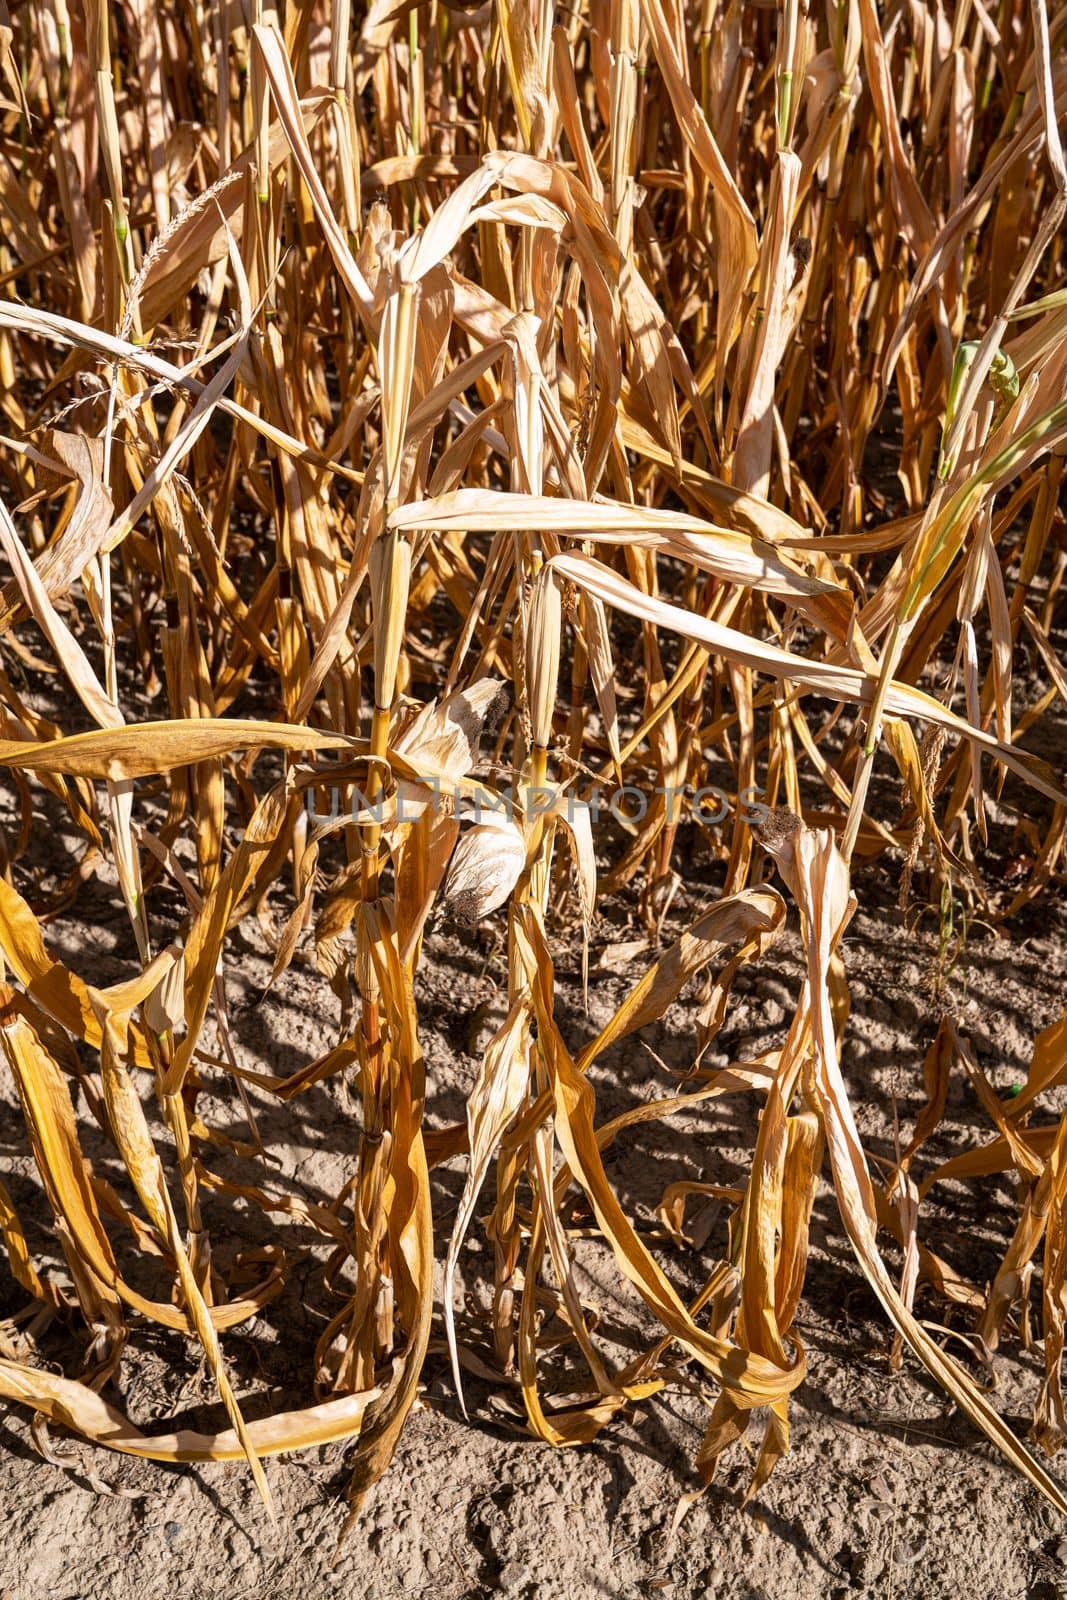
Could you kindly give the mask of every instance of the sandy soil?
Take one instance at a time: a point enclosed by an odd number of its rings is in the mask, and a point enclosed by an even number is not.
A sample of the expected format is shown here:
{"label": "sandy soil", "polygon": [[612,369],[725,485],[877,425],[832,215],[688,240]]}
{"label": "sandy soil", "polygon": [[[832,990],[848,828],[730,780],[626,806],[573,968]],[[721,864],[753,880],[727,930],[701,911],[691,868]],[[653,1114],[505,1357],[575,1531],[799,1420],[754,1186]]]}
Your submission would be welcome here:
{"label": "sandy soil", "polygon": [[[471,1420],[464,1423],[440,1344],[392,1469],[338,1552],[346,1456],[343,1446],[266,1463],[284,1525],[273,1537],[241,1466],[169,1469],[96,1451],[51,1432],[64,1465],[40,1458],[25,1412],[0,1415],[0,1596],[7,1600],[156,1600],[350,1595],[376,1600],[419,1594],[462,1600],[494,1593],[562,1600],[601,1596],[707,1596],[722,1600],[815,1600],[861,1593],[910,1600],[967,1594],[981,1600],[1067,1597],[1067,1531],[909,1360],[890,1373],[886,1322],[851,1257],[828,1186],[816,1203],[814,1256],[799,1324],[810,1372],[793,1405],[793,1449],[756,1502],[740,1507],[750,1465],[741,1446],[671,1541],[670,1527],[707,1414],[695,1376],[609,1428],[594,1447],[559,1454],[526,1438],[512,1393],[467,1379]],[[906,1135],[922,1102],[920,1062],[937,1022],[928,986],[934,924],[915,942],[894,907],[895,872],[871,870],[845,950],[854,1003],[844,1061],[860,1127],[873,1154],[892,1154],[894,1115]],[[981,1062],[1002,1091],[1024,1074],[1033,1033],[1062,1012],[1066,907],[1054,902],[1003,939],[976,927],[952,982]],[[459,938],[438,929],[430,937],[420,990],[433,1122],[461,1117],[480,1033],[491,1025],[502,968],[490,929]],[[629,1213],[648,1228],[665,1184],[685,1177],[730,1183],[747,1167],[756,1107],[734,1098],[632,1132],[612,1150],[608,1170]],[[295,1224],[284,1229],[286,1249],[309,1248],[284,1297],[225,1343],[246,1416],[307,1402],[311,1352],[324,1315],[321,1247]],[[269,976],[267,949],[253,924],[233,936],[234,1024],[245,1060],[288,1073],[333,1042],[336,1006],[315,971],[298,963],[261,1006],[240,1006]],[[285,1108],[255,1097],[266,1141],[279,1151],[279,1174],[310,1197],[333,1197],[351,1166],[358,1124],[345,1084],[330,1080]],[[173,1415],[196,1427],[219,1426],[219,1410],[192,1345],[159,1330],[137,1329],[122,1368],[120,1399],[136,1422],[157,1427]],[[979,1283],[994,1269],[1014,1218],[1011,1183],[944,1185],[923,1208],[923,1238]],[[683,997],[662,1022],[616,1048],[595,1069],[600,1118],[671,1090],[692,1057],[692,1001]],[[715,1060],[736,1059],[781,1037],[801,981],[799,950],[791,933],[760,968],[742,972]],[[98,876],[49,932],[57,951],[100,984],[125,975],[125,937],[112,886]],[[617,971],[613,948],[638,933],[625,908],[611,906],[594,939],[589,1014],[582,1012],[575,947],[561,957],[559,976],[567,1031],[576,1044],[607,1017],[638,965]],[[599,1335],[616,1358],[637,1350],[652,1327],[601,1247],[582,1253],[583,1293],[603,1309]],[[0,1165],[42,1255],[56,1254],[9,1081],[0,1083]],[[1040,1350],[999,1356],[997,1401],[1018,1432],[1025,1432],[1040,1373]],[[953,1081],[946,1120],[929,1151],[930,1161],[984,1139],[986,1124],[964,1080]],[[221,1254],[267,1238],[260,1214],[214,1201],[207,1222]],[[662,1243],[659,1256],[682,1293],[701,1283],[710,1242],[701,1253]],[[459,1161],[434,1172],[436,1227],[447,1238],[463,1178]],[[466,1295],[480,1299],[492,1260],[476,1225],[461,1264]],[[46,1356],[75,1373],[78,1346],[57,1328],[45,1340]],[[231,1100],[207,1100],[203,1111],[214,1125],[242,1134]],[[670,931],[691,918],[705,892],[694,881],[674,906]],[[478,1351],[478,1324],[460,1310],[461,1339]],[[946,1308],[920,1294],[920,1314],[942,1322]],[[241,1173],[240,1158],[217,1155],[218,1171]],[[18,1291],[4,1284],[0,1313],[18,1305]],[[111,1155],[103,1144],[90,1152],[106,1171]]]}

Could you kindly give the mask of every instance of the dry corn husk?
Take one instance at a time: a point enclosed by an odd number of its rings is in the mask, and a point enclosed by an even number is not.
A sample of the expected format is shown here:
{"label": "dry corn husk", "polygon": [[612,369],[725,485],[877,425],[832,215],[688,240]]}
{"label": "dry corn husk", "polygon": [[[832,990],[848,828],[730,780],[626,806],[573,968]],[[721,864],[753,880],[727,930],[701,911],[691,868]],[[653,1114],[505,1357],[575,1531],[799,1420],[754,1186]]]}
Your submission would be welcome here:
{"label": "dry corn husk", "polygon": [[510,896],[526,863],[526,843],[522,828],[513,819],[493,816],[474,823],[462,834],[453,854],[441,888],[442,898],[450,913],[461,923],[476,924],[504,905]]}

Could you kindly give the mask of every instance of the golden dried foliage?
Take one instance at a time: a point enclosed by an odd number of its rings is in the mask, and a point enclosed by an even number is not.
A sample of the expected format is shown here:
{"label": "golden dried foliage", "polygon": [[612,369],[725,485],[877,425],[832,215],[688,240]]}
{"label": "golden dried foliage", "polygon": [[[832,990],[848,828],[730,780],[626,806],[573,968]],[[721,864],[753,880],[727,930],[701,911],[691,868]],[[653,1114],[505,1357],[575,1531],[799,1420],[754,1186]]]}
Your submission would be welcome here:
{"label": "golden dried foliage", "polygon": [[[1067,8],[1036,0],[904,5],[582,0],[575,6],[445,3],[168,8],[31,1],[0,13],[0,551],[0,752],[10,797],[0,880],[1,1043],[67,1271],[36,1263],[15,1203],[0,1184],[0,1227],[21,1307],[0,1328],[0,1394],[106,1447],[171,1461],[245,1458],[270,1506],[260,1456],[356,1435],[351,1507],[385,1469],[415,1397],[437,1312],[461,1369],[454,1297],[462,1241],[485,1204],[497,1271],[483,1357],[519,1383],[531,1432],[558,1446],[582,1443],[692,1360],[713,1388],[699,1474],[767,1408],[754,1489],[789,1447],[789,1399],[807,1370],[795,1329],[817,1185],[829,1183],[857,1259],[905,1345],[1060,1511],[1067,1497],[913,1312],[919,1285],[967,1309],[988,1360],[1028,1291],[1042,1243],[1046,1379],[1035,1406],[1035,1438],[1051,1454],[1067,1435],[1060,1376],[1067,1274],[1067,1121],[1034,1126],[1030,1116],[1067,1074],[1064,1024],[1039,1035],[1024,1093],[1000,1101],[949,1010],[923,1063],[928,1103],[895,1169],[871,1171],[846,1091],[848,988],[839,943],[855,905],[850,865],[888,852],[1004,923],[1063,874],[1063,777],[1020,742],[1067,686],[1051,634],[1065,568],[1061,482],[1067,427],[1066,173],[1058,128],[1067,104]],[[729,1191],[729,1248],[689,1305],[615,1194],[602,1158],[625,1129],[734,1094],[762,1108],[746,1182]],[[666,797],[722,780],[739,803],[710,841],[720,880],[694,921],[654,957],[592,1043],[576,1050],[554,999],[553,940],[594,920],[599,889],[628,887],[655,937],[676,891],[680,819]],[[506,1017],[483,1051],[463,1125],[429,1130],[416,977],[430,915],[507,922]],[[227,1027],[232,934],[273,893],[287,904],[270,982],[280,986],[302,943],[342,1010],[340,1035],[289,1079],[240,1064]],[[212,1170],[220,1139],[197,1109],[206,1073],[239,1105],[251,1080],[283,1106],[340,1073],[353,1087],[350,1178],[330,1205],[281,1184],[255,1135],[238,1185]],[[246,1423],[227,1368],[227,1337],[284,1288],[290,1220],[321,1235],[339,1308],[324,1324],[303,1410]],[[102,1394],[147,1320],[198,1340],[231,1422],[225,1433],[141,1432]],[[1017,1230],[988,1294],[962,1279],[921,1242],[923,1198],[940,1178],[1012,1171],[1021,1184]],[[600,1123],[589,1068],[612,1044],[661,1017],[697,973],[706,975],[692,1072],[679,1093]],[[702,1065],[742,965],[758,962],[796,914],[807,971],[781,1048],[717,1072]],[[608,1360],[577,1286],[566,1195],[577,1186],[617,1267],[661,1324],[661,1339],[620,1371]],[[108,989],[50,952],[44,924],[110,859],[129,921],[130,978]],[[1007,903],[981,880],[990,790],[1008,784],[1035,802],[1034,871]],[[277,1232],[254,1280],[220,1270],[203,1213],[204,1194],[261,1209]],[[989,1142],[914,1178],[954,1068],[968,1075],[991,1125]],[[50,905],[30,896],[22,864],[45,795],[83,853]],[[587,801],[623,783],[656,796],[621,857],[605,860]],[[468,1173],[436,1307],[430,1166],[459,1157]],[[47,1371],[35,1341],[56,1315],[85,1326],[86,1370],[76,1379]],[[566,1395],[547,1393],[540,1351],[547,1306],[589,1375]],[[1029,711],[1013,705],[1012,655],[1033,647],[1049,688]],[[130,1242],[170,1277],[170,1298],[153,1300],[129,1281]],[[91,1116],[126,1174],[121,1192],[97,1174],[84,1149]],[[876,765],[900,771],[903,813],[878,817],[870,785]],[[666,1231],[681,1242],[689,1184],[671,1185],[660,1208]],[[904,510],[888,518],[871,460],[893,460]],[[180,934],[159,936],[163,890],[185,901]],[[879,1227],[904,1246],[900,1283],[882,1259]],[[479,741],[506,688],[491,762]],[[757,831],[740,800],[757,792],[765,809]],[[772,861],[795,909],[761,876]]]}

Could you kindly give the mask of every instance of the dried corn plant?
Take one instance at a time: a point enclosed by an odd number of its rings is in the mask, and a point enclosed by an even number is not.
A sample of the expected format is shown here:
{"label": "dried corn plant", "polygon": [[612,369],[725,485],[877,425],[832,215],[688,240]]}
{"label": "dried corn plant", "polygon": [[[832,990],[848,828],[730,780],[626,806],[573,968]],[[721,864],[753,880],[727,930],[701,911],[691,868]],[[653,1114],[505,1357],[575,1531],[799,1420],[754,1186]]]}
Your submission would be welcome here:
{"label": "dried corn plant", "polygon": [[[745,5],[656,0],[392,4],[261,7],[30,0],[0,11],[0,547],[0,755],[12,804],[0,879],[1,1041],[66,1270],[37,1263],[18,1211],[0,1184],[0,1224],[21,1307],[0,1329],[0,1394],[103,1446],[168,1461],[244,1458],[270,1506],[261,1456],[355,1436],[351,1508],[388,1466],[440,1315],[463,1387],[454,1302],[463,1237],[484,1228],[496,1254],[484,1356],[519,1384],[531,1432],[557,1446],[581,1444],[692,1361],[714,1397],[697,1463],[703,1482],[761,1409],[755,1488],[789,1447],[789,1397],[806,1373],[795,1329],[817,1185],[830,1184],[858,1261],[903,1340],[956,1401],[1061,1511],[1067,1498],[912,1311],[919,1282],[967,1309],[984,1359],[1026,1306],[1040,1248],[1046,1379],[1035,1406],[1035,1439],[1051,1454],[1067,1436],[1063,1390],[1067,1122],[1032,1124],[1045,1093],[1067,1079],[1065,1024],[1038,1036],[1025,1092],[999,1100],[949,1009],[922,1070],[930,1101],[893,1171],[871,1171],[846,1094],[848,980],[838,945],[856,902],[849,870],[885,854],[1004,922],[1062,877],[1067,790],[1023,740],[1067,689],[1051,634],[1066,563],[1060,490],[1067,425],[1066,176],[1059,126],[1067,103],[1067,8],[1041,0]],[[729,1249],[687,1305],[611,1188],[603,1153],[626,1128],[736,1094],[761,1108],[747,1183],[730,1198]],[[758,831],[738,806],[719,834],[720,891],[646,969],[596,1039],[577,1050],[555,1004],[552,948],[561,931],[591,928],[604,893],[628,893],[658,934],[678,884],[676,795],[721,781],[764,806]],[[464,1125],[429,1128],[416,978],[429,918],[506,922],[506,1015],[479,1064]],[[275,986],[303,949],[342,1008],[340,1035],[310,1067],[280,1079],[239,1061],[228,1023],[235,933],[274,893],[287,912],[273,932]],[[208,1074],[240,1107],[250,1079],[286,1108],[315,1083],[342,1074],[353,1090],[349,1180],[329,1205],[281,1185],[258,1138],[243,1146],[244,1183],[213,1169],[224,1136],[197,1107]],[[227,1368],[227,1339],[285,1286],[292,1221],[322,1236],[331,1300],[302,1410],[246,1423]],[[230,1421],[224,1433],[142,1432],[106,1396],[129,1342],[153,1322],[199,1342]],[[922,1198],[940,1178],[1004,1171],[1021,1183],[1016,1233],[989,1292],[965,1282],[922,1243]],[[609,1046],[660,1017],[698,972],[707,995],[684,1091],[601,1123],[588,1071]],[[783,1046],[720,1071],[700,1066],[743,964],[758,962],[795,914],[808,969]],[[566,1195],[577,1185],[617,1266],[661,1324],[661,1339],[623,1370],[610,1362],[578,1290]],[[108,988],[49,949],[47,926],[109,862],[129,919],[130,977]],[[993,900],[979,869],[990,801],[1005,783],[1035,800],[1034,868],[1008,904]],[[990,1123],[989,1141],[914,1180],[915,1159],[940,1120],[952,1068],[968,1074]],[[22,866],[45,794],[81,842],[76,869],[45,906],[29,894]],[[276,1245],[224,1272],[204,1220],[205,1199],[262,1210]],[[655,797],[623,850],[606,859],[588,801],[627,785]],[[466,1180],[437,1303],[430,1171],[460,1160]],[[540,1355],[546,1307],[586,1366],[585,1387],[553,1394]],[[56,1316],[85,1327],[82,1375],[49,1371],[36,1341]],[[1012,703],[1014,649],[1034,652],[1048,690],[1026,710]],[[869,445],[892,458],[905,508],[892,519],[868,471]],[[126,1177],[105,1181],[84,1151],[91,1121]],[[877,769],[900,774],[903,814],[878,815]],[[171,1280],[161,1300],[136,1287],[146,1256]],[[883,1261],[878,1229],[904,1247],[902,1280]],[[177,938],[156,907],[177,893],[185,909]],[[505,689],[507,700],[487,764],[482,734]]]}

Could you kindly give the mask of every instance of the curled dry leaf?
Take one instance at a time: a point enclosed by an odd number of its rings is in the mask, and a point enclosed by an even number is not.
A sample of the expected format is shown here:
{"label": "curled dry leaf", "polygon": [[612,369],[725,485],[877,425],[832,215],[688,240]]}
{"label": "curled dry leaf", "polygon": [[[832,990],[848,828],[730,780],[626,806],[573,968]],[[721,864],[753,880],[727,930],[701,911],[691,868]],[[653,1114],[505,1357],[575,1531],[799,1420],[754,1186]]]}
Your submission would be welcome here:
{"label": "curled dry leaf", "polygon": [[876,1242],[877,1210],[872,1182],[839,1064],[838,1047],[829,1004],[828,964],[856,905],[850,891],[848,869],[831,835],[798,825],[767,836],[766,843],[799,906],[807,955],[815,1053],[815,1081],[841,1218],[862,1269],[899,1332],[915,1354],[973,1422],[1062,1513],[1067,1513],[1067,1496],[1013,1434],[971,1376],[945,1353],[912,1313],[889,1277]]}

